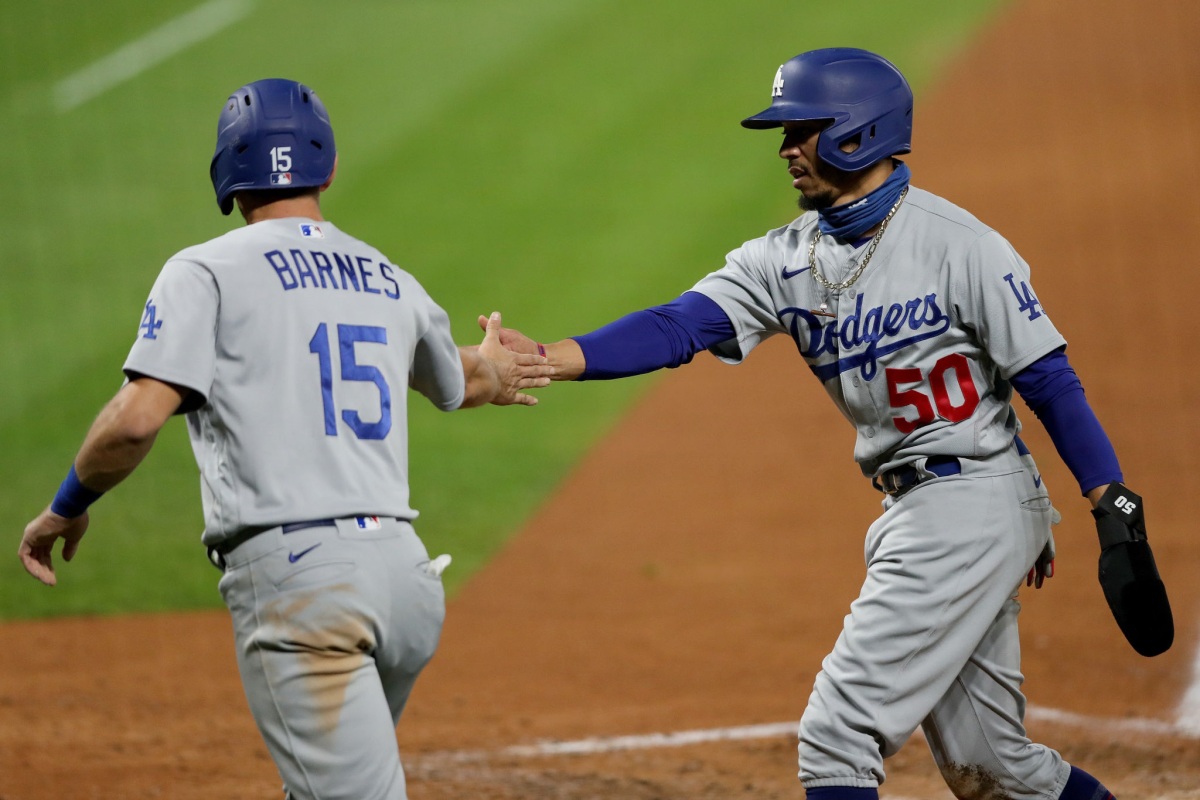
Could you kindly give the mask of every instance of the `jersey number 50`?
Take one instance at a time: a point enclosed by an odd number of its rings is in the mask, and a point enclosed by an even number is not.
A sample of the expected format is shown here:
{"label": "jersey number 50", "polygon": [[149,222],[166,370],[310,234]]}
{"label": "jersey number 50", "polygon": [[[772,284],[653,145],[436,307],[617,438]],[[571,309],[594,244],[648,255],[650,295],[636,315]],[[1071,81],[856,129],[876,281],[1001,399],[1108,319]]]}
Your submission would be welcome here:
{"label": "jersey number 50", "polygon": [[[390,388],[380,370],[373,366],[356,363],[355,346],[357,342],[387,343],[386,329],[382,327],[338,324],[337,328],[342,381],[374,382],[379,390],[381,415],[377,422],[365,423],[356,410],[342,410],[342,418],[358,439],[383,440],[390,431],[392,423]],[[338,436],[333,393],[333,372],[329,338],[326,323],[321,323],[309,343],[309,351],[318,355],[325,430],[327,436]]]}
{"label": "jersey number 50", "polygon": [[[885,370],[891,407],[896,408],[916,407],[918,417],[912,421],[901,415],[893,418],[895,426],[901,433],[907,434],[922,426],[933,422],[938,416],[953,423],[967,419],[973,414],[979,403],[979,396],[971,375],[968,361],[962,354],[952,354],[938,360],[929,374],[928,382],[933,396],[933,405],[927,395],[915,388],[900,390],[900,384],[924,383],[924,378],[920,369],[915,368],[897,369],[889,368]],[[961,404],[955,405],[950,397],[947,385],[946,372],[953,370],[962,398]],[[938,412],[935,416],[934,404]]]}

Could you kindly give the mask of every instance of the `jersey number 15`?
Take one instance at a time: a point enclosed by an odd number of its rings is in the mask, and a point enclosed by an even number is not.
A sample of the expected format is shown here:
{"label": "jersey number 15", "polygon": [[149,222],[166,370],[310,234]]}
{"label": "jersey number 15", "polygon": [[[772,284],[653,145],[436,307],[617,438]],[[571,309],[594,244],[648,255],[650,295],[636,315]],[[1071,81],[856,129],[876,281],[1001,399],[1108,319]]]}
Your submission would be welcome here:
{"label": "jersey number 15", "polygon": [[[939,359],[929,373],[928,382],[933,398],[932,405],[928,395],[916,388],[901,390],[900,385],[923,383],[925,379],[920,369],[914,368],[899,369],[889,368],[885,370],[891,408],[916,407],[917,417],[911,420],[904,416],[893,417],[896,429],[905,435],[932,422],[938,417],[954,423],[970,418],[979,404],[979,396],[971,375],[968,359],[960,354],[952,354]],[[953,370],[962,398],[961,404],[955,405],[949,394],[946,374]],[[935,416],[934,405],[938,411]]]}
{"label": "jersey number 15", "polygon": [[[387,331],[383,327],[337,324],[341,377],[343,381],[373,382],[379,390],[381,415],[377,422],[363,422],[357,410],[342,410],[342,419],[359,439],[382,440],[389,434],[392,424],[390,388],[381,371],[373,366],[356,363],[355,346],[356,342],[368,342],[387,345]],[[338,432],[333,394],[333,370],[327,323],[320,323],[309,344],[309,352],[318,355],[325,430],[327,436],[337,436]]]}

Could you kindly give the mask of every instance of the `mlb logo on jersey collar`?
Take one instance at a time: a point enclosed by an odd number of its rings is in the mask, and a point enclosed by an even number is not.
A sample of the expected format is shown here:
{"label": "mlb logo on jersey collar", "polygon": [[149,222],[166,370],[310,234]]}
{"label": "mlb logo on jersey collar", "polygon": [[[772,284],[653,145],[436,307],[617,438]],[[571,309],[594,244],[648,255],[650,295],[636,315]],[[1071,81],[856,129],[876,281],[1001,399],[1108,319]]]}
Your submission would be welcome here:
{"label": "mlb logo on jersey collar", "polygon": [[355,517],[357,526],[361,530],[380,530],[382,526],[378,516],[368,516],[366,517]]}
{"label": "mlb logo on jersey collar", "polygon": [[309,238],[326,238],[323,232],[316,224],[303,223],[299,225],[299,230],[302,236]]}

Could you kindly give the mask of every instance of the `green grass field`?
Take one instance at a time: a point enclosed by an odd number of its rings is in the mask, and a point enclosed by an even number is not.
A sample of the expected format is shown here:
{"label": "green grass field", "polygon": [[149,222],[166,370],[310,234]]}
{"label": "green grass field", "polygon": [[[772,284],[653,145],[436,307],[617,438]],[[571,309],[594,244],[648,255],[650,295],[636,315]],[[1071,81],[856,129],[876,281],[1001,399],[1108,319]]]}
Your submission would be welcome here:
{"label": "green grass field", "polygon": [[[770,0],[718,3],[612,0],[429,0],[329,3],[263,0],[234,25],[67,113],[55,113],[49,101],[55,82],[193,7],[197,0],[45,2],[0,6],[0,183],[5,189],[0,232],[0,555],[0,618],[217,606],[216,573],[203,557],[197,474],[182,421],[170,423],[143,468],[94,508],[92,527],[75,562],[60,569],[60,586],[50,591],[24,575],[14,554],[23,526],[50,500],[95,412],[121,384],[120,366],[134,337],[148,289],[168,255],[241,223],[218,213],[207,175],[220,103],[238,85],[264,77],[291,77],[316,87],[331,113],[340,152],[339,181],[325,199],[325,215],[417,276],[449,313],[461,344],[478,340],[475,315],[501,309],[508,323],[546,340],[585,332],[623,313],[670,299],[723,262],[725,252],[794,216],[794,192],[775,154],[778,134],[744,131],[737,120],[766,106],[775,67],[800,50],[833,45],[866,46],[895,60],[919,91],[993,11],[1000,0],[867,0],[841,4]],[[649,383],[639,380],[546,389],[537,409],[486,409],[443,416],[418,399],[410,418],[414,504],[423,512],[417,527],[431,550],[456,556],[447,577],[451,590],[485,562]]]}

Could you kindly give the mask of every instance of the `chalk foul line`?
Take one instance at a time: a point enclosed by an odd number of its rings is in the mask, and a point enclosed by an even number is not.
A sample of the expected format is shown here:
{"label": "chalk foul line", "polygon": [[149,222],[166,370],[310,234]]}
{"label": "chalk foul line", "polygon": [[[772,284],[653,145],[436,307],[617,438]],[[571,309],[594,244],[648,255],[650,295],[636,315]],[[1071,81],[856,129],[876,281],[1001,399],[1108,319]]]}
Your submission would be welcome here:
{"label": "chalk foul line", "polygon": [[799,721],[721,728],[689,730],[679,732],[592,738],[572,741],[546,742],[529,745],[510,746],[499,751],[499,755],[515,757],[601,753],[625,750],[677,747],[701,743],[721,741],[752,740],[796,736]]}
{"label": "chalk foul line", "polygon": [[164,61],[185,49],[212,36],[247,15],[253,6],[253,0],[211,0],[169,21],[58,82],[53,88],[53,103],[56,111],[64,113],[73,109]]}
{"label": "chalk foul line", "polygon": [[1046,722],[1071,727],[1119,732],[1138,733],[1162,736],[1173,736],[1183,738],[1200,738],[1200,731],[1190,731],[1184,726],[1161,719],[1128,717],[1101,717],[1079,714],[1062,710],[1037,706],[1028,706],[1025,717],[1026,721]]}
{"label": "chalk foul line", "polygon": [[[493,758],[524,758],[545,756],[601,754],[620,751],[678,747],[703,743],[727,741],[746,741],[797,736],[799,721],[775,723],[610,737],[591,737],[577,740],[540,742],[532,744],[511,746],[492,751],[443,751],[418,757],[422,763],[445,761],[457,762],[478,761]],[[1183,722],[1175,723],[1160,719],[1103,717],[1079,714],[1063,710],[1030,705],[1026,711],[1026,720],[1094,730],[1134,733],[1195,739],[1200,738],[1200,731]]]}
{"label": "chalk foul line", "polygon": [[1200,645],[1198,645],[1196,653],[1193,658],[1192,676],[1189,686],[1180,704],[1176,720],[1177,727],[1194,737],[1200,738]]}

